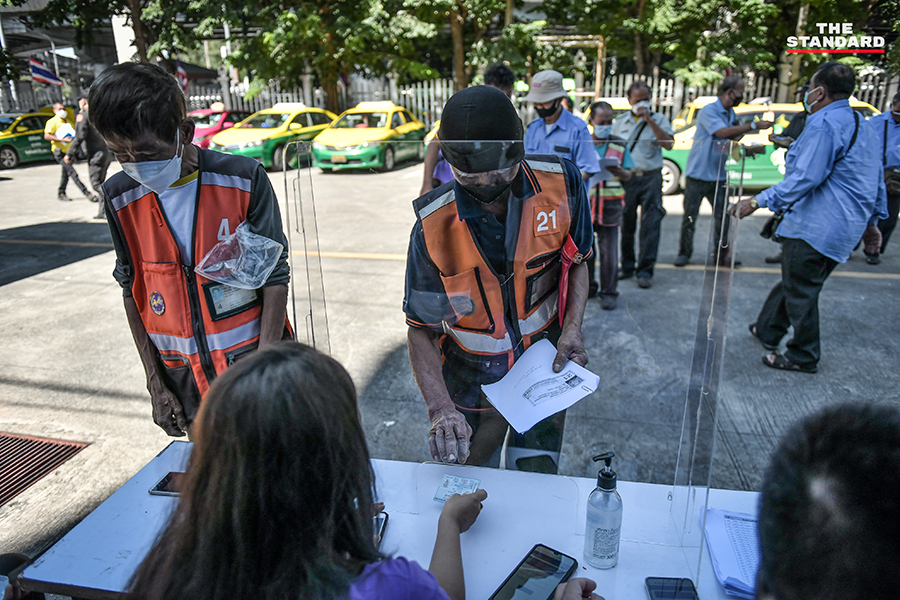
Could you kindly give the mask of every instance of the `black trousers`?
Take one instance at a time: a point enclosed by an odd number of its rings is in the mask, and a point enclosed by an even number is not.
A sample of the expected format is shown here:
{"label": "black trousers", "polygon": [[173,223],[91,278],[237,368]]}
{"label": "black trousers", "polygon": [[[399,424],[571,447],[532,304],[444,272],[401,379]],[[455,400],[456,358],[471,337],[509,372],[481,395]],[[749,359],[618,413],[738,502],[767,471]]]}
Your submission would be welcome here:
{"label": "black trousers", "polygon": [[55,159],[62,167],[60,182],[58,192],[59,195],[65,194],[68,182],[71,177],[75,184],[85,196],[89,197],[91,193],[81,181],[77,173],[74,169],[73,165],[67,164],[63,160],[65,153],[58,149],[54,149],[53,154]]}
{"label": "black trousers", "polygon": [[889,215],[887,219],[879,220],[878,227],[882,234],[882,240],[881,253],[884,253],[887,244],[892,232],[897,224],[898,218],[898,213],[900,213],[900,195],[888,195],[888,211]]}
{"label": "black trousers", "polygon": [[818,298],[825,281],[838,263],[820,253],[803,240],[783,237],[782,281],[774,286],[762,307],[756,321],[757,333],[760,340],[767,344],[777,345],[786,334],[789,326],[794,328],[793,338],[788,342],[785,356],[793,363],[805,366],[815,366],[820,359]]}
{"label": "black trousers", "polygon": [[[649,278],[653,276],[653,270],[657,257],[660,238],[661,222],[666,213],[662,205],[662,180],[661,169],[650,171],[639,177],[634,177],[623,184],[626,193],[621,235],[622,270],[627,274],[635,273],[640,278]],[[640,233],[640,258],[638,263],[635,254],[635,234],[637,227],[637,209],[640,205],[641,210]]]}
{"label": "black trousers", "polygon": [[686,176],[686,182],[683,201],[684,213],[682,220],[678,254],[690,258],[692,254],[695,229],[700,207],[705,197],[713,208],[714,220],[714,238],[717,245],[721,235],[724,210],[727,204],[727,187],[725,179],[714,181],[706,181]]}
{"label": "black trousers", "polygon": [[109,152],[105,151],[98,151],[90,156],[88,162],[89,177],[91,185],[98,195],[103,196],[101,184],[105,181],[109,165],[111,162],[111,156]]}

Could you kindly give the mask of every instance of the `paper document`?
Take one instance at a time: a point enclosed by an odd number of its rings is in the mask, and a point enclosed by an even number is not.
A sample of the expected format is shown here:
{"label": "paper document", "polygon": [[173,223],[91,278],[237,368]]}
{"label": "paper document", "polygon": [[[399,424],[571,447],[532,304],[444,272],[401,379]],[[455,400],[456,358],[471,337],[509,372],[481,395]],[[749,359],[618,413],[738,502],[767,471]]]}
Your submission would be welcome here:
{"label": "paper document", "polygon": [[755,583],[760,561],[760,553],[758,539],[758,517],[749,514],[732,512],[709,508],[707,514],[705,533],[716,576],[728,595],[752,600],[755,596]]}
{"label": "paper document", "polygon": [[530,347],[515,363],[508,373],[498,382],[481,386],[488,399],[518,433],[525,433],[540,421],[569,407],[596,390],[599,384],[600,377],[569,360],[559,373],[554,373],[551,367],[558,351],[550,341],[543,339]]}
{"label": "paper document", "polygon": [[65,123],[56,130],[55,134],[57,138],[64,139],[73,139],[76,133],[74,128],[68,123]]}
{"label": "paper document", "polygon": [[590,178],[589,187],[592,187],[602,181],[607,181],[615,177],[606,167],[615,166],[620,166],[620,160],[616,157],[602,157],[598,159],[601,170]]}

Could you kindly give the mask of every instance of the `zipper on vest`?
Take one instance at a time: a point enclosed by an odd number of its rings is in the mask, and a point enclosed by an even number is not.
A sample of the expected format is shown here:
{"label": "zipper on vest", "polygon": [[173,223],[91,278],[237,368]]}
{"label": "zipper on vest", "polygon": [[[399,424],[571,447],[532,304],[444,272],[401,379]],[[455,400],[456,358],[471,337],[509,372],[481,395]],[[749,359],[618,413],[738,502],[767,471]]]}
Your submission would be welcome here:
{"label": "zipper on vest", "polygon": [[182,264],[182,268],[186,278],[190,307],[193,332],[198,346],[198,353],[202,368],[210,385],[216,376],[216,372],[213,364],[206,337],[202,321],[203,317],[199,299],[196,289],[194,275],[191,267]]}
{"label": "zipper on vest", "polygon": [[513,352],[514,360],[518,360],[521,356],[523,352],[523,338],[520,330],[518,318],[515,294],[515,266],[513,261],[507,261],[507,271],[509,274],[505,280],[501,281],[501,293],[504,305],[508,312],[508,327],[512,332]]}

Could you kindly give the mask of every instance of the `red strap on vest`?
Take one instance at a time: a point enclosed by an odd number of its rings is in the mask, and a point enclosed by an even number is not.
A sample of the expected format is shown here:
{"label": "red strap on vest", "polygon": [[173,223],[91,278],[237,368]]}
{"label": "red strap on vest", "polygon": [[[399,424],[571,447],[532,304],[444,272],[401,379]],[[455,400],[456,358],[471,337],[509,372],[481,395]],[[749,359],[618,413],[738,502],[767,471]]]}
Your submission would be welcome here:
{"label": "red strap on vest", "polygon": [[579,264],[583,261],[584,256],[578,252],[578,248],[570,233],[561,251],[561,268],[558,299],[559,299],[558,312],[560,326],[564,325],[563,324],[567,300],[569,270],[573,264]]}

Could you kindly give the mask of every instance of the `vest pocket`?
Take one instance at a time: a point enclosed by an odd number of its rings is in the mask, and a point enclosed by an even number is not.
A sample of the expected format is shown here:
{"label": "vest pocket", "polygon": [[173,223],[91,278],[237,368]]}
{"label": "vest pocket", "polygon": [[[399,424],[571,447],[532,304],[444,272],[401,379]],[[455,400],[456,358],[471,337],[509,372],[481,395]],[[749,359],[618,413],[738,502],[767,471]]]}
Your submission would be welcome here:
{"label": "vest pocket", "polygon": [[500,294],[499,285],[493,282],[494,288],[488,293],[485,289],[485,284],[482,280],[477,267],[453,276],[441,276],[450,307],[455,315],[456,321],[452,326],[463,329],[493,333],[495,326],[490,310],[490,304],[488,297],[496,298],[495,302],[502,303]]}
{"label": "vest pocket", "polygon": [[[560,255],[558,251],[550,261],[544,263],[540,271],[526,278],[525,315],[520,315],[520,319],[531,313],[535,307],[539,305],[557,289],[560,277],[561,261]],[[536,260],[531,260],[528,264],[532,264]]]}
{"label": "vest pocket", "polygon": [[259,342],[256,341],[249,344],[239,347],[224,354],[227,366],[231,366],[236,361],[245,357],[250,353],[254,351],[258,348]]}
{"label": "vest pocket", "polygon": [[148,332],[169,334],[179,336],[191,335],[192,330],[190,323],[190,309],[181,265],[175,262],[163,263],[142,262],[140,267],[143,286],[143,297],[139,297],[140,292],[136,290],[135,299]]}

